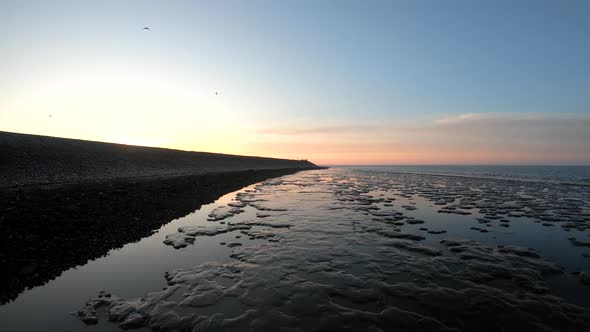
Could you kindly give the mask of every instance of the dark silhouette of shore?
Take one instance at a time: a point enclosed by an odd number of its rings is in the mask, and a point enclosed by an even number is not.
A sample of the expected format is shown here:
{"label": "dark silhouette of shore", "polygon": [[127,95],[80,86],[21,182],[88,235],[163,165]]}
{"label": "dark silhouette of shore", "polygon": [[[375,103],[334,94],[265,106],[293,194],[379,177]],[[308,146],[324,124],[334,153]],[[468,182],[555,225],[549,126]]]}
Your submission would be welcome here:
{"label": "dark silhouette of shore", "polygon": [[225,155],[133,146],[0,132],[0,247],[0,265],[4,268],[0,278],[0,303],[5,303],[15,298],[25,289],[44,284],[68,269],[105,255],[110,250],[139,240],[169,221],[183,216],[227,193],[265,179],[319,167],[306,161]]}
{"label": "dark silhouette of shore", "polygon": [[236,171],[293,168],[313,168],[318,166],[305,160],[293,160],[186,151],[79,140],[4,132],[0,132],[0,189],[29,186],[38,187],[53,187],[71,184],[107,182],[119,179],[149,179],[185,175],[192,175]]}

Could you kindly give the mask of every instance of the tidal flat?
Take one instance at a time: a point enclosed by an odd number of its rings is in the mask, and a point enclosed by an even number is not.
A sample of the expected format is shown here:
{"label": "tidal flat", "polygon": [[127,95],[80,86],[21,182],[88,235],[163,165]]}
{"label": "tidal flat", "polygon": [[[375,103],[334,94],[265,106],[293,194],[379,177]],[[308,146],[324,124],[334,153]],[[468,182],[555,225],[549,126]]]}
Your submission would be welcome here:
{"label": "tidal flat", "polygon": [[125,329],[168,331],[315,331],[338,330],[365,331],[525,331],[590,330],[590,186],[569,183],[425,174],[335,168],[307,171],[267,180],[226,195],[188,215],[164,225],[152,235],[71,270],[45,285],[27,291],[14,301],[0,307],[0,321],[7,330],[115,331]]}

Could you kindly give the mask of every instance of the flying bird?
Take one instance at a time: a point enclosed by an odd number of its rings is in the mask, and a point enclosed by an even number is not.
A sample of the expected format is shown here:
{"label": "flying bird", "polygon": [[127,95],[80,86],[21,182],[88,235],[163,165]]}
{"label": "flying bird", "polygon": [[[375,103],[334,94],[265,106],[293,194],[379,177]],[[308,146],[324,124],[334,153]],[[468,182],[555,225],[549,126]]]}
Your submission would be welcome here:
{"label": "flying bird", "polygon": [[152,30],[148,27],[144,27],[143,30],[151,31]]}

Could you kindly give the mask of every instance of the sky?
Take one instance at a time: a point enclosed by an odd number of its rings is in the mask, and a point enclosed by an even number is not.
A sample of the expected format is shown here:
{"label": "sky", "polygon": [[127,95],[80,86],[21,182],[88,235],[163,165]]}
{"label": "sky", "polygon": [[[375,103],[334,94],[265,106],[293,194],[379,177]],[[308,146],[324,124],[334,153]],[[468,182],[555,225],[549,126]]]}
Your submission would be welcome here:
{"label": "sky", "polygon": [[208,1],[148,0],[54,1],[0,0],[0,131],[6,131],[189,150],[310,160],[320,164],[590,164],[590,1],[420,1]]}

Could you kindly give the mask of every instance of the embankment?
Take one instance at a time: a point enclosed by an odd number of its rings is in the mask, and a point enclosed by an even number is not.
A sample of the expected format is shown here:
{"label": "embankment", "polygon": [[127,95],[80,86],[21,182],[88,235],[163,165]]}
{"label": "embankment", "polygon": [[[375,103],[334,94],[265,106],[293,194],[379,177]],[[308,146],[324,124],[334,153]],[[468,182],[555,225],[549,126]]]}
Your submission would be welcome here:
{"label": "embankment", "polygon": [[104,255],[110,250],[139,240],[169,221],[183,216],[227,193],[266,179],[318,167],[306,161],[228,155],[171,150],[0,132],[0,262],[3,272],[0,276],[0,304],[15,298],[25,289],[43,284],[60,275],[63,271]]}

